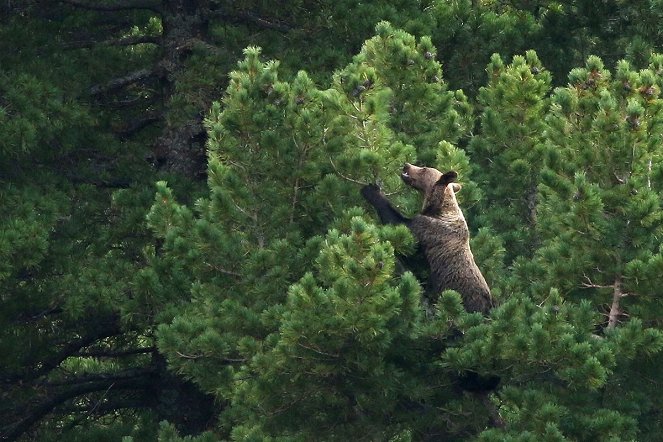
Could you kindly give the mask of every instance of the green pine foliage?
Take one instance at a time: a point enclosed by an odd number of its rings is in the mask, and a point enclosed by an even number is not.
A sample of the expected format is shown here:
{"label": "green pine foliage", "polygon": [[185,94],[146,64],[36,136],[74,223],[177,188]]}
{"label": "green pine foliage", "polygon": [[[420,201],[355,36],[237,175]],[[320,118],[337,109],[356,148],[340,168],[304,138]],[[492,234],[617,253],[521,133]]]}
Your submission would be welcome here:
{"label": "green pine foliage", "polygon": [[375,227],[356,215],[349,222],[350,231],[332,230],[326,235],[312,273],[307,273],[289,288],[287,299],[277,316],[278,330],[266,339],[263,350],[251,358],[250,364],[237,373],[230,413],[239,421],[233,432],[233,438],[240,440],[260,434],[305,440],[320,438],[342,440],[368,435],[372,438],[389,439],[403,431],[399,423],[394,421],[395,411],[403,397],[410,398],[417,381],[407,364],[421,322],[420,291],[416,279],[408,272],[394,282],[394,249]]}
{"label": "green pine foliage", "polygon": [[543,139],[545,131],[545,115],[547,108],[547,96],[550,90],[551,76],[532,50],[521,56],[515,56],[511,64],[506,65],[496,53],[486,69],[489,79],[487,86],[481,88],[477,99],[481,109],[480,121],[481,133],[472,138],[469,148],[475,171],[473,176],[485,195],[484,204],[479,205],[475,212],[478,225],[489,225],[503,240],[510,259],[531,254],[537,243],[534,230],[536,222],[537,187],[543,162]]}
{"label": "green pine foliage", "polygon": [[[556,90],[552,98],[547,144],[550,160],[542,181],[539,228],[544,242],[539,252],[552,281],[565,281],[568,285],[559,288],[584,287],[585,295],[606,296],[605,304],[617,289],[628,299],[628,293],[638,297],[637,305],[652,313],[647,292],[639,289],[637,281],[649,279],[625,273],[627,268],[636,268],[639,261],[653,259],[659,252],[659,242],[655,239],[661,236],[660,191],[660,132],[663,116],[655,72],[648,69],[636,71],[626,62],[620,62],[614,75],[605,69],[598,57],[589,58],[585,68],[571,71],[569,87]],[[571,146],[585,146],[581,150]]]}
{"label": "green pine foliage", "polygon": [[[390,63],[396,47],[440,73],[438,66],[417,47],[413,37],[384,23],[377,27],[382,34],[369,41],[355,61],[339,74],[329,90],[319,90],[303,71],[290,82],[278,80],[278,62],[261,62],[259,49],[249,48],[233,74],[222,104],[215,105],[207,121],[209,134],[209,197],[197,201],[193,210],[176,202],[173,191],[161,182],[148,220],[155,234],[163,240],[156,270],[161,287],[190,280],[190,301],[170,324],[159,326],[159,348],[167,357],[171,367],[217,397],[226,406],[227,431],[238,438],[260,435],[309,435],[321,425],[330,430],[347,416],[347,423],[328,437],[344,438],[366,425],[391,438],[404,429],[387,421],[395,419],[400,400],[418,405],[422,391],[409,397],[401,386],[388,394],[385,383],[408,385],[417,391],[423,388],[421,373],[406,375],[394,359],[405,358],[419,324],[418,287],[412,276],[403,276],[403,285],[388,289],[394,270],[393,251],[412,253],[411,237],[404,228],[384,228],[382,236],[358,217],[344,223],[347,233],[325,233],[334,218],[345,217],[346,206],[360,204],[358,183],[377,180],[396,188],[399,168],[407,158],[415,162],[415,149],[396,138],[408,136],[392,126],[395,105],[434,98],[430,114],[445,109],[433,122],[458,121],[463,95],[445,92],[440,79],[418,91],[392,91],[388,86],[405,75]],[[302,360],[311,350],[333,355],[352,343],[357,353],[339,367],[307,367]],[[324,379],[330,370],[342,377],[350,370],[359,370],[354,376],[365,381],[364,392],[353,392],[355,384],[336,386]],[[441,140],[441,130],[412,111],[402,117],[422,126],[422,134]],[[470,168],[467,156],[446,141],[446,155],[465,170]],[[282,428],[287,422],[300,423],[307,412],[318,416],[307,429]],[[305,333],[319,338],[301,348],[295,339],[303,327],[319,327]],[[304,373],[287,394],[280,389],[295,367]],[[381,275],[373,287],[366,278],[364,266]],[[416,66],[406,73],[415,85],[425,80],[416,77],[422,70]],[[373,409],[380,397],[384,411],[360,412],[354,408]],[[419,197],[410,194],[401,198],[413,208]],[[377,250],[365,248],[382,237]],[[311,307],[324,301],[327,306],[311,312]],[[324,406],[340,401],[333,413]],[[376,346],[372,358],[364,345]],[[267,422],[263,407],[273,409]],[[460,134],[454,129],[448,137],[456,140]],[[309,265],[319,253],[315,270]],[[241,381],[256,377],[256,382]],[[309,272],[316,270],[318,280]]]}
{"label": "green pine foliage", "polygon": [[[458,97],[426,81],[426,69],[412,69],[422,89],[401,87],[409,65],[428,62],[412,37],[383,23],[351,64],[337,74],[330,90],[320,90],[301,72],[290,82],[278,81],[278,63],[260,61],[258,49],[247,49],[221,104],[215,107],[207,123],[210,131],[210,198],[198,201],[194,212],[173,202],[171,190],[161,187],[149,218],[154,231],[164,239],[164,258],[191,276],[191,303],[170,324],[159,327],[159,346],[173,367],[224,403],[220,433],[234,439],[343,440],[350,438],[421,439],[437,433],[451,438],[473,433],[483,440],[586,440],[637,437],[654,400],[636,413],[632,403],[619,402],[614,387],[641,360],[643,373],[658,356],[663,336],[654,326],[658,303],[639,287],[656,290],[659,224],[657,195],[659,118],[657,57],[649,70],[635,71],[621,61],[614,78],[597,57],[588,58],[587,67],[570,72],[570,86],[550,92],[551,76],[532,51],[507,65],[496,55],[488,65],[491,81],[479,94],[480,130],[466,153],[451,143],[462,139],[463,131],[439,131],[446,121],[458,121]],[[450,292],[441,297],[434,317],[422,317],[413,275],[394,273],[393,249],[409,253],[408,242],[383,235],[357,211],[343,212],[348,205],[360,204],[357,183],[379,180],[388,188],[398,185],[386,172],[416,155],[428,158],[442,169],[454,168],[467,177],[464,203],[468,203],[478,260],[501,302],[488,318],[463,312],[459,297]],[[500,377],[499,388],[490,397],[457,392],[457,381],[467,372]],[[445,105],[435,128],[402,106],[433,93],[443,100],[420,108],[424,114]],[[413,150],[419,135],[438,141],[433,149]],[[415,211],[416,195],[396,196],[406,210]],[[405,119],[422,131],[414,139],[395,117]],[[430,406],[444,411],[442,420],[429,416]],[[274,159],[284,158],[289,167],[273,168]],[[481,432],[497,415],[500,426]],[[438,381],[434,390],[426,389],[432,377]],[[327,230],[335,217],[340,228]],[[617,298],[616,315],[608,311]],[[473,419],[459,419],[471,409]]]}
{"label": "green pine foliage", "polygon": [[[251,1],[27,1],[0,3],[0,412],[0,439],[59,441],[381,440],[400,441],[439,440],[526,441],[661,440],[663,403],[656,392],[662,380],[663,200],[663,66],[660,0],[625,2],[330,1],[277,3]],[[417,249],[406,226],[382,226],[358,193],[364,184],[377,184],[407,217],[418,213],[422,198],[398,178],[404,162],[457,171],[462,189],[457,196],[470,228],[472,251],[498,302],[487,317],[465,312],[460,294],[447,290],[430,309],[420,303],[427,265],[409,258]],[[197,167],[179,170],[178,161]]]}

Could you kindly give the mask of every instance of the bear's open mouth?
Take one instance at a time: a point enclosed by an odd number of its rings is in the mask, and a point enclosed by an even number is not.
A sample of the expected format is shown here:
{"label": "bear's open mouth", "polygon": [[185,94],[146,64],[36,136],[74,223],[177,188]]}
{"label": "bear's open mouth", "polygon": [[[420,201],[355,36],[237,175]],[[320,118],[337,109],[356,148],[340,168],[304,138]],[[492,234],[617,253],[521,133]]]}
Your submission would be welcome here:
{"label": "bear's open mouth", "polygon": [[407,184],[411,184],[413,180],[413,179],[409,174],[408,172],[411,166],[409,163],[405,163],[403,168],[402,170],[401,177],[403,181]]}

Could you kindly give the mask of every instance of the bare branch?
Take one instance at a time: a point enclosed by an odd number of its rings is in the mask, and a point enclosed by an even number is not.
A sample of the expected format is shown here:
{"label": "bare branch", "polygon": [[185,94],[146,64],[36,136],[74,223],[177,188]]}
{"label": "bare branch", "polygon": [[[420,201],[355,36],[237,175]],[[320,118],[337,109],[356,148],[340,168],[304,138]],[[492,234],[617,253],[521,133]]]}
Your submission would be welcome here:
{"label": "bare branch", "polygon": [[64,49],[73,49],[88,48],[99,45],[112,46],[128,46],[140,44],[160,44],[161,36],[142,35],[144,36],[132,36],[114,39],[110,39],[101,41],[80,41],[68,43],[64,45]]}
{"label": "bare branch", "polygon": [[[98,402],[94,404],[94,408],[92,411],[89,405],[75,405],[64,407],[58,407],[57,412],[59,414],[85,413],[89,415],[93,414],[97,416],[101,416],[108,413],[122,409],[133,409],[146,408],[151,406],[150,402],[151,398],[143,397],[132,397],[130,398],[109,398],[105,401],[101,403]],[[73,427],[78,423],[72,423],[69,427]]]}
{"label": "bare branch", "polygon": [[177,355],[183,358],[187,359],[194,360],[204,357],[203,355],[190,355],[184,354],[178,351],[176,351]]}
{"label": "bare branch", "polygon": [[75,356],[82,357],[88,357],[103,358],[107,357],[111,358],[127,356],[135,355],[140,354],[150,353],[156,350],[156,347],[147,347],[145,348],[140,348],[117,351],[93,350],[89,350],[84,352],[80,352]]}
{"label": "bare branch", "polygon": [[110,4],[106,3],[104,4],[100,4],[96,1],[74,0],[59,0],[62,2],[73,6],[96,11],[118,11],[140,9],[145,9],[160,13],[161,11],[160,2],[157,0],[123,0]]}
{"label": "bare branch", "polygon": [[133,121],[125,127],[115,132],[123,140],[128,138],[151,124],[161,121],[163,118],[163,113],[154,111],[147,113],[144,118]]}
{"label": "bare branch", "polygon": [[146,97],[142,95],[129,98],[125,99],[120,99],[110,102],[104,104],[107,106],[116,109],[126,108],[135,106],[139,104],[146,108],[147,107],[153,104],[158,100],[155,94],[152,94]]}
{"label": "bare branch", "polygon": [[121,333],[119,326],[115,323],[111,323],[107,328],[103,328],[79,339],[73,340],[63,347],[56,353],[50,357],[39,362],[39,367],[27,372],[11,374],[0,380],[0,382],[10,383],[16,381],[27,382],[38,378],[59,366],[59,364],[67,358],[76,354],[80,349],[89,345],[101,339],[117,335]]}
{"label": "bare branch", "polygon": [[277,21],[271,21],[251,12],[245,11],[239,11],[231,13],[218,11],[215,15],[220,18],[233,23],[248,24],[254,25],[262,28],[279,31],[284,33],[289,31],[293,28],[291,25]]}
{"label": "bare branch", "polygon": [[[31,407],[30,411],[21,419],[10,423],[4,423],[0,430],[0,440],[7,441],[14,441],[19,438],[37,422],[52,411],[56,407],[71,399],[93,392],[106,391],[109,387],[108,381],[102,381],[100,382],[91,382],[75,385],[58,394],[54,395]],[[138,389],[145,388],[146,384],[145,378],[140,377],[136,378],[124,379],[114,383],[113,389]]]}
{"label": "bare branch", "polygon": [[28,323],[44,319],[45,318],[52,314],[58,314],[62,312],[61,306],[52,306],[38,312],[34,312],[24,311],[19,313],[19,316],[14,319],[15,322],[19,322]]}
{"label": "bare branch", "polygon": [[58,381],[54,381],[44,382],[43,385],[50,387],[59,387],[64,386],[77,385],[94,382],[117,382],[121,380],[132,379],[149,375],[155,372],[155,368],[140,368],[128,369],[121,371],[110,373],[96,373],[85,375],[83,375]]}
{"label": "bare branch", "polygon": [[297,345],[303,348],[314,352],[320,355],[326,356],[332,358],[337,359],[341,356],[338,354],[333,354],[325,352],[322,351],[311,346],[303,344],[300,342],[298,342]]}
{"label": "bare branch", "polygon": [[116,90],[152,76],[157,75],[157,69],[141,69],[125,75],[127,76],[114,79],[103,85],[96,85],[90,88],[90,95],[98,95]]}
{"label": "bare branch", "polygon": [[228,54],[226,50],[218,46],[211,44],[210,43],[198,38],[190,38],[185,40],[179,44],[175,49],[180,52],[189,51],[196,49],[205,51],[209,54],[216,56],[223,56]]}
{"label": "bare branch", "polygon": [[234,271],[223,268],[217,265],[214,265],[209,263],[205,263],[207,266],[221,273],[236,277],[241,277],[242,275],[243,274]]}
{"label": "bare branch", "polygon": [[[188,359],[194,360],[205,357],[205,355],[200,354],[194,355],[190,355],[184,354],[178,351],[176,351],[177,355],[183,358]],[[247,361],[247,359],[245,358],[221,358],[224,362],[233,363],[242,363]]]}
{"label": "bare branch", "polygon": [[332,159],[330,157],[330,162],[335,171],[339,176],[348,181],[364,186],[368,184],[368,183],[363,182],[353,179],[342,174],[336,167]]}
{"label": "bare branch", "polygon": [[614,288],[614,284],[606,285],[601,285],[593,283],[591,279],[586,275],[582,276],[587,280],[580,285],[584,288],[599,288],[601,289]]}

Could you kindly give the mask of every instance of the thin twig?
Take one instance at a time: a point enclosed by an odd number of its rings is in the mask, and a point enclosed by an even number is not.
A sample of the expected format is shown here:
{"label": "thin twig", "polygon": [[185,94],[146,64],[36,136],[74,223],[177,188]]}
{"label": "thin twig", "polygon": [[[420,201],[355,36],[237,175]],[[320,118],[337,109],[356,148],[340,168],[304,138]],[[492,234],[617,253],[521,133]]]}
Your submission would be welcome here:
{"label": "thin twig", "polygon": [[221,273],[226,274],[232,276],[239,277],[243,276],[240,273],[233,271],[208,263],[206,263],[207,266]]}
{"label": "thin twig", "polygon": [[339,358],[339,354],[333,354],[325,352],[322,351],[313,347],[300,343],[298,343],[299,346],[305,349],[312,351],[321,355],[327,356],[335,359]]}
{"label": "thin twig", "polygon": [[583,276],[587,282],[580,283],[583,288],[595,288],[608,289],[606,288],[614,289],[614,284],[606,285],[601,285],[593,283],[591,279],[586,275],[583,275]]}
{"label": "thin twig", "polygon": [[195,360],[203,357],[203,355],[187,355],[182,353],[178,351],[176,351],[177,355],[181,357],[186,359]]}
{"label": "thin twig", "polygon": [[332,159],[330,157],[329,159],[331,164],[334,169],[335,172],[341,177],[346,180],[363,186],[368,185],[368,183],[362,182],[351,178],[346,176],[339,171],[336,167]]}

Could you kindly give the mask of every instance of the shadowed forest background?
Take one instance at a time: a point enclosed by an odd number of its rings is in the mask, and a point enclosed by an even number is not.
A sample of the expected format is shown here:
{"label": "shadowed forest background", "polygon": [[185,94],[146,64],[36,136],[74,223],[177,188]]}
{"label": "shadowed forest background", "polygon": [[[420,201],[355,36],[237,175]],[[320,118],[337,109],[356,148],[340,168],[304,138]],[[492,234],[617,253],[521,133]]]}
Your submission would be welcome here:
{"label": "shadowed forest background", "polygon": [[[663,0],[489,1],[440,1],[0,0],[0,441],[310,441],[314,440],[655,441],[663,440],[663,210]],[[410,216],[418,212],[422,199],[399,180],[405,162],[456,171],[464,188],[457,194],[471,230],[473,253],[498,303],[488,316],[466,313],[457,292],[443,292],[431,314],[420,304],[427,268],[412,258],[417,245],[405,227],[382,226],[358,192],[363,184],[378,182],[397,207]],[[466,377],[500,379],[489,389],[467,387]],[[411,265],[399,272],[396,258]]]}

